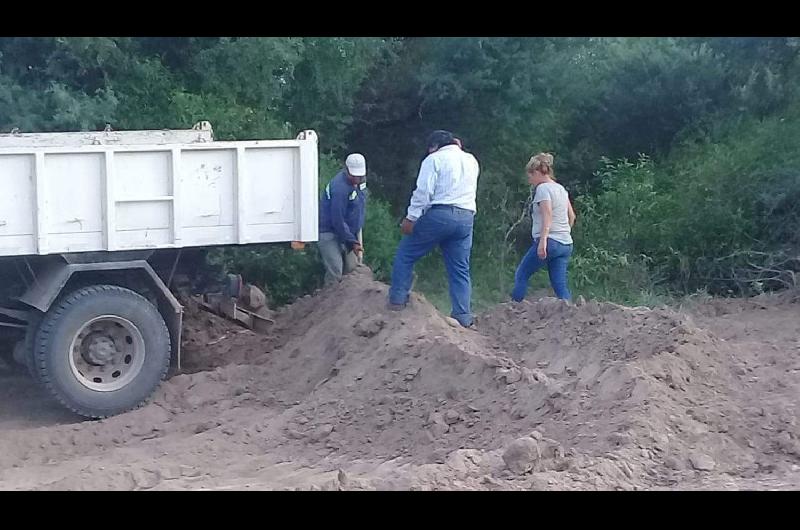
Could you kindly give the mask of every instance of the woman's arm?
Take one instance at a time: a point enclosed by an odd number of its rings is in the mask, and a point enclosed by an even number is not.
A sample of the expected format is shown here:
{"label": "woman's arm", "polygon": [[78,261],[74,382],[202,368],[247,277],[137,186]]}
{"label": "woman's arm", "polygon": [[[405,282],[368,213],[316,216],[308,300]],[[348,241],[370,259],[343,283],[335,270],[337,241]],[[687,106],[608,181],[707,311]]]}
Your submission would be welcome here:
{"label": "woman's arm", "polygon": [[545,259],[547,256],[547,241],[552,223],[552,202],[549,200],[544,200],[539,203],[539,209],[541,213],[542,221],[542,228],[537,253],[540,259]]}
{"label": "woman's arm", "polygon": [[573,227],[575,223],[576,219],[576,215],[572,206],[571,201],[570,202],[568,198],[568,220],[570,227]]}

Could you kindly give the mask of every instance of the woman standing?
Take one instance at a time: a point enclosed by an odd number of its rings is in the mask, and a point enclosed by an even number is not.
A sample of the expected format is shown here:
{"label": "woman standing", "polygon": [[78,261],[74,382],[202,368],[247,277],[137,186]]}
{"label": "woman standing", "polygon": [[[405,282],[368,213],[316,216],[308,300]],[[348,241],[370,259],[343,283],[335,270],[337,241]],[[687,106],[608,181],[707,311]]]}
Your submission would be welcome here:
{"label": "woman standing", "polygon": [[535,272],[546,265],[548,269],[550,282],[556,296],[561,299],[569,300],[571,296],[568,288],[567,275],[568,262],[573,250],[571,230],[576,218],[566,190],[562,185],[556,182],[553,170],[554,157],[547,153],[540,153],[531,158],[526,167],[529,184],[536,187],[532,208],[532,229],[533,243],[516,270],[512,300],[517,301],[523,300],[526,294],[528,281]]}

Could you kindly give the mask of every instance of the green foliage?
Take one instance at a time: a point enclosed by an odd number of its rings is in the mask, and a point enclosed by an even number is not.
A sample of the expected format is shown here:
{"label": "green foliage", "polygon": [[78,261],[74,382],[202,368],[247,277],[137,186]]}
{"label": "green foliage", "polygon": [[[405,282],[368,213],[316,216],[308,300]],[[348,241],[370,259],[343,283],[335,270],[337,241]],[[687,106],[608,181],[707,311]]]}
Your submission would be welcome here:
{"label": "green foliage", "polygon": [[[530,154],[546,150],[556,153],[556,173],[573,195],[579,218],[571,282],[576,293],[620,300],[657,299],[665,293],[710,288],[718,292],[748,292],[749,276],[742,273],[756,257],[776,266],[775,252],[758,255],[751,253],[785,247],[796,240],[790,227],[795,227],[795,165],[775,160],[776,151],[797,154],[790,134],[776,135],[768,129],[787,116],[774,117],[772,126],[758,120],[764,112],[780,112],[793,97],[798,76],[797,39],[708,39],[616,38],[592,39],[439,38],[404,40],[400,53],[363,87],[357,103],[353,142],[376,138],[363,148],[379,171],[378,189],[393,200],[394,211],[401,214],[411,190],[425,135],[434,128],[450,128],[463,137],[482,163],[472,265],[476,300],[504,300],[515,265],[530,243],[528,219],[520,218],[529,192],[522,169]],[[420,262],[418,287],[446,301],[446,283],[437,257]],[[770,188],[756,195],[742,192],[749,186],[731,175],[760,164]],[[721,137],[736,145],[719,153]],[[763,223],[761,212],[771,212],[776,223]],[[786,193],[771,190],[791,183]]]}
{"label": "green foliage", "polygon": [[[479,308],[506,299],[518,260],[531,243],[525,205],[530,193],[523,170],[528,157],[541,150],[555,153],[557,176],[570,192],[578,214],[571,282],[575,293],[630,302],[658,300],[670,293],[751,293],[792,284],[800,245],[800,151],[796,146],[800,131],[800,39],[779,37],[709,38],[562,38],[124,37],[1,37],[0,42],[0,131],[97,130],[109,123],[116,129],[189,127],[199,120],[210,120],[219,139],[291,138],[301,129],[315,128],[320,136],[320,187],[338,171],[347,152],[364,152],[370,169],[370,197],[365,233],[366,260],[380,279],[388,280],[399,233],[397,225],[408,203],[428,132],[441,127],[455,131],[482,163],[472,262],[475,306]],[[297,253],[284,246],[228,249],[214,253],[215,262],[269,287],[273,303],[283,303],[321,284],[319,253],[312,247]],[[449,308],[446,280],[439,255],[419,263],[417,286],[444,308]],[[533,288],[548,286],[545,272],[533,279]]]}
{"label": "green foliage", "polygon": [[282,101],[282,111],[292,123],[303,124],[303,128],[311,128],[322,132],[325,151],[342,152],[346,147],[344,139],[347,129],[352,124],[352,110],[356,91],[375,63],[391,51],[395,43],[392,39],[372,38],[304,37],[301,42],[302,51],[293,71],[293,81]]}
{"label": "green foliage", "polygon": [[602,183],[602,192],[575,200],[581,216],[576,236],[577,255],[574,265],[580,283],[585,284],[605,278],[605,285],[623,284],[607,277],[601,263],[617,261],[623,279],[632,283],[628,291],[642,290],[647,285],[684,293],[704,290],[719,294],[751,294],[792,284],[798,265],[800,218],[796,205],[800,197],[800,153],[791,139],[800,133],[800,117],[796,110],[789,109],[781,115],[765,119],[731,120],[718,134],[677,148],[669,159],[657,165],[645,157],[635,163],[606,161],[598,176]]}
{"label": "green foliage", "polygon": [[383,281],[390,281],[392,265],[396,249],[401,237],[398,227],[398,220],[390,211],[389,203],[371,196],[368,200],[367,212],[363,234],[365,251],[364,256],[365,262],[372,270],[376,278]]}

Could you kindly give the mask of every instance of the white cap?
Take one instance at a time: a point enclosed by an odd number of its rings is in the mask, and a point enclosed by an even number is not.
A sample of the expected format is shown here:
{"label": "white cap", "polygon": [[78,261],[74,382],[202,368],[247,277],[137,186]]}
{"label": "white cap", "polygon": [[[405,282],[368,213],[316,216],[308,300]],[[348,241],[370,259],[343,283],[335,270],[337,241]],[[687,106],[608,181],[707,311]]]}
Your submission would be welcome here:
{"label": "white cap", "polygon": [[345,164],[350,174],[357,177],[361,177],[366,175],[366,162],[364,156],[358,153],[354,153],[349,155],[346,159]]}

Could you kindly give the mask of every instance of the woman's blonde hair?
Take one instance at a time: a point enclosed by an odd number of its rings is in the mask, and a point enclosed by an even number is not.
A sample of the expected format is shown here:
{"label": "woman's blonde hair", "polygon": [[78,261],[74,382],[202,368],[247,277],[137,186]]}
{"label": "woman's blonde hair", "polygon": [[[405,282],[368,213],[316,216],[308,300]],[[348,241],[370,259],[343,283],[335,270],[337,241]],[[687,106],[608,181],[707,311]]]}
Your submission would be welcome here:
{"label": "woman's blonde hair", "polygon": [[555,179],[553,168],[554,162],[554,158],[552,154],[548,153],[540,153],[530,158],[530,159],[526,166],[526,171],[529,173],[533,173],[534,171],[538,171],[549,176],[554,179]]}

